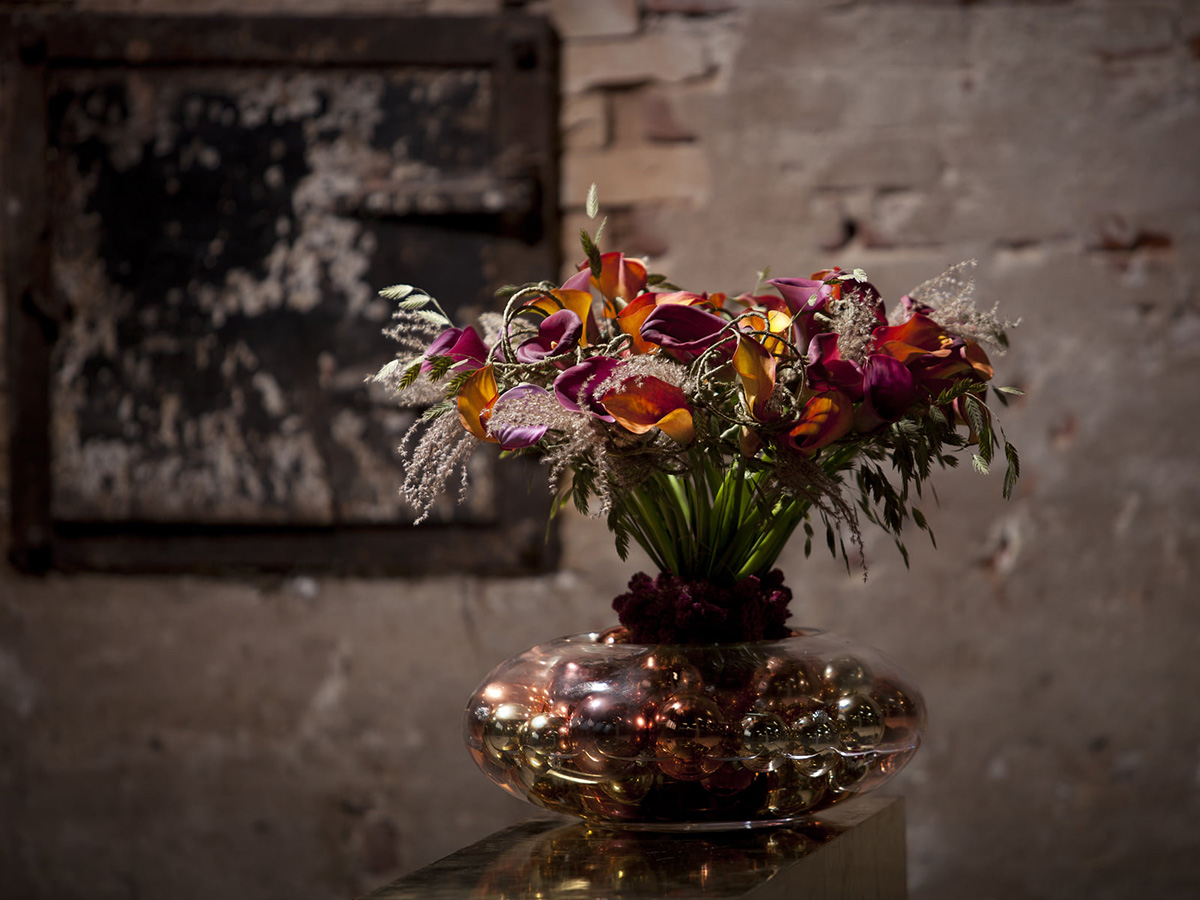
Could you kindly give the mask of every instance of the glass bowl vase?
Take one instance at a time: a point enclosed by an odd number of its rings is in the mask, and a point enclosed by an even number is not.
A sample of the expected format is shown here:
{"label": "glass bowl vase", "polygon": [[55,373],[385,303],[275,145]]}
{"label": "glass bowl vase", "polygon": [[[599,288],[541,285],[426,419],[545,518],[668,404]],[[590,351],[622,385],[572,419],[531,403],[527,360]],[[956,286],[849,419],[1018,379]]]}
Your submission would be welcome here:
{"label": "glass bowl vase", "polygon": [[924,699],[900,669],[879,652],[826,632],[805,628],[782,640],[708,645],[641,645],[626,642],[623,628],[573,636],[538,645],[500,664],[475,690],[465,712],[464,731],[468,749],[481,770],[500,787],[536,805],[594,822],[651,830],[716,830],[785,824],[878,787],[902,769],[917,750],[925,724]]}

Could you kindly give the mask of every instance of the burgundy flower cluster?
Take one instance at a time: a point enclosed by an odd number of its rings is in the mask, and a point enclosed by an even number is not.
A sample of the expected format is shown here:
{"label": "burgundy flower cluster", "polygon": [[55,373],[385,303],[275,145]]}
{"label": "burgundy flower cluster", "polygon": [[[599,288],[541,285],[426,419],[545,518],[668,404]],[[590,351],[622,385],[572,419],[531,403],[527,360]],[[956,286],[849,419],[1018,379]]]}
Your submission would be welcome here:
{"label": "burgundy flower cluster", "polygon": [[690,580],[663,572],[654,578],[640,572],[629,581],[629,591],[613,599],[613,606],[621,624],[628,630],[630,642],[642,644],[700,644],[782,639],[791,633],[784,623],[790,614],[788,607],[792,597],[792,591],[785,586],[783,573],[776,568],[761,578],[752,576],[730,585]]}

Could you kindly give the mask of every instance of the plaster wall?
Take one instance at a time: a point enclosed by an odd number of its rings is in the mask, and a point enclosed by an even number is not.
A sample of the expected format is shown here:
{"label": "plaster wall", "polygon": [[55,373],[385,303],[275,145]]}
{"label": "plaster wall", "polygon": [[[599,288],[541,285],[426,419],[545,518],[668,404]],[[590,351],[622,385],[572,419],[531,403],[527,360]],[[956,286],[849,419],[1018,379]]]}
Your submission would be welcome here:
{"label": "plaster wall", "polygon": [[[764,266],[777,276],[861,265],[889,299],[956,262],[975,258],[979,301],[1021,321],[997,378],[1027,392],[1001,419],[1022,454],[1023,477],[1013,501],[1000,500],[1000,479],[960,470],[938,480],[939,505],[926,507],[939,547],[913,539],[908,571],[886,540],[867,537],[868,581],[828,559],[791,550],[782,563],[797,596],[795,620],[855,635],[901,661],[925,690],[932,718],[925,747],[890,789],[908,799],[910,891],[915,898],[1189,898],[1200,889],[1195,822],[1200,811],[1200,611],[1200,468],[1196,458],[1200,339],[1200,6],[1188,0],[833,2],[829,0],[558,0],[526,7],[553,15],[563,35],[564,243],[579,231],[585,187],[595,180],[610,220],[608,246],[646,255],[687,289],[743,291]],[[600,522],[568,517],[562,571],[544,578],[507,580],[454,576],[413,580],[60,577],[26,578],[0,566],[0,896],[22,898],[354,896],[525,815],[526,809],[483,782],[459,744],[459,709],[471,686],[497,661],[546,637],[612,624],[608,602],[640,562],[620,563]],[[238,10],[490,12],[501,4],[463,0],[397,3],[240,0]],[[229,11],[221,0],[113,0],[59,6],[136,10]]]}

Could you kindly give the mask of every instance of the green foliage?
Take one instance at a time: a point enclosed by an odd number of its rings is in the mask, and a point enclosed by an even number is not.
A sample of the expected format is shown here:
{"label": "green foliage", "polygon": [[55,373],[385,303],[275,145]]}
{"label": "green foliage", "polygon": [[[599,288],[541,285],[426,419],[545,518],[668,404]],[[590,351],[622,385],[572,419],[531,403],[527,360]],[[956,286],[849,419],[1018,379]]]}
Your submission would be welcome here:
{"label": "green foliage", "polygon": [[591,273],[593,277],[599,278],[602,270],[602,265],[601,254],[598,246],[586,230],[581,230],[580,234],[584,251],[587,257]]}
{"label": "green foliage", "polygon": [[421,416],[421,421],[432,421],[439,418],[448,413],[456,412],[457,408],[457,404],[450,400],[442,400],[426,409]]}
{"label": "green foliage", "polygon": [[412,314],[440,328],[448,327],[453,323],[434,297],[415,287],[401,284],[388,287],[378,292],[379,296],[391,300],[398,301],[396,305],[398,310]]}
{"label": "green foliage", "polygon": [[398,384],[398,389],[402,391],[410,387],[415,383],[419,376],[421,371],[423,360],[417,359],[407,367]]}

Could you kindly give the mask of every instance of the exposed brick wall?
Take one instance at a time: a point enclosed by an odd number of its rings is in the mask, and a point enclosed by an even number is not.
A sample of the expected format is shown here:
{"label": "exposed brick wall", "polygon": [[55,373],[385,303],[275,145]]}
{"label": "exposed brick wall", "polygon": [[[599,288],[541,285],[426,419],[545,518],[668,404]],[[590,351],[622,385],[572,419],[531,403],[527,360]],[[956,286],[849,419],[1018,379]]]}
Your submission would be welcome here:
{"label": "exposed brick wall", "polygon": [[[868,538],[872,577],[864,584],[824,558],[785,557],[802,622],[854,634],[902,661],[925,689],[933,717],[925,746],[893,789],[907,798],[913,897],[1190,897],[1200,880],[1195,833],[1200,667],[1196,638],[1200,514],[1196,388],[1200,363],[1200,4],[1187,0],[555,0],[517,4],[487,0],[66,0],[30,5],[137,11],[489,13],[516,6],[553,16],[563,36],[563,251],[574,260],[587,185],[598,183],[609,247],[646,254],[690,290],[743,290],[763,265],[784,276],[835,264],[864,266],[890,298],[959,259],[977,258],[981,300],[1024,320],[999,377],[1028,391],[1003,419],[1023,454],[1024,478],[1012,503],[999,502],[998,479],[952,472],[926,510],[940,538],[937,550],[913,540],[910,572],[883,541]],[[519,582],[449,576],[419,581],[22,578],[0,566],[0,896],[39,898],[350,896],[516,819],[527,811],[482,782],[458,744],[458,712],[470,686],[496,661],[550,635],[609,624],[608,602],[637,564],[617,562],[602,524],[568,518],[563,573]]]}

